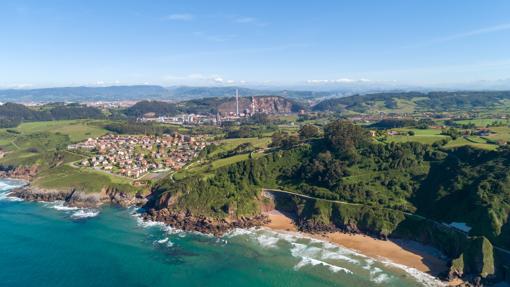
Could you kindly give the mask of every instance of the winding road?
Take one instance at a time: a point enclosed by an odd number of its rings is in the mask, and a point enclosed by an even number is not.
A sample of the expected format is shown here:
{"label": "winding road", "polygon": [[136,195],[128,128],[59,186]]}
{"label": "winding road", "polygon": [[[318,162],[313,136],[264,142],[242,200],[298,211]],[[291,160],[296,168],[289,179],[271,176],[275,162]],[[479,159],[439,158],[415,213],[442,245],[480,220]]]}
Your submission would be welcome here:
{"label": "winding road", "polygon": [[[360,206],[375,207],[369,205],[358,203],[354,203],[336,200],[332,200],[319,198],[306,195],[290,191],[281,190],[281,189],[262,188],[262,192],[264,196],[268,197],[266,193],[282,193],[290,195],[296,196],[307,199],[317,200],[348,205],[355,206]],[[388,208],[384,208],[382,209],[401,212],[406,215],[429,221],[464,235],[469,238],[468,234],[458,229],[443,223],[427,218],[423,216],[399,210]],[[509,250],[493,245],[493,248],[510,256],[510,250]]]}

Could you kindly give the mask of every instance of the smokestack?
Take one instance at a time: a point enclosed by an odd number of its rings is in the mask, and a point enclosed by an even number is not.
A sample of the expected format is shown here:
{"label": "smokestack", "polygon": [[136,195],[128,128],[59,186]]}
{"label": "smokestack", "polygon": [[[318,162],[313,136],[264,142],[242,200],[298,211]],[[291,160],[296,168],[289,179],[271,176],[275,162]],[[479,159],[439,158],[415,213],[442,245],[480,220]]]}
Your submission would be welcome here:
{"label": "smokestack", "polygon": [[238,89],[236,89],[236,115],[239,116],[239,98]]}

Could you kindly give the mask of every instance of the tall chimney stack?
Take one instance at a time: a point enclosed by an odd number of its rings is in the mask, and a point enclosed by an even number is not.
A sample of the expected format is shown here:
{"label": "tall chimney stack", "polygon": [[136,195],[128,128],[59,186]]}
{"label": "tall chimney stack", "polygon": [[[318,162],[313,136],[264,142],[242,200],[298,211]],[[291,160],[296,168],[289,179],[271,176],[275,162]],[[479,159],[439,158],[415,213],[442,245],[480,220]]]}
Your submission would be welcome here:
{"label": "tall chimney stack", "polygon": [[239,98],[238,89],[236,89],[236,115],[239,116]]}

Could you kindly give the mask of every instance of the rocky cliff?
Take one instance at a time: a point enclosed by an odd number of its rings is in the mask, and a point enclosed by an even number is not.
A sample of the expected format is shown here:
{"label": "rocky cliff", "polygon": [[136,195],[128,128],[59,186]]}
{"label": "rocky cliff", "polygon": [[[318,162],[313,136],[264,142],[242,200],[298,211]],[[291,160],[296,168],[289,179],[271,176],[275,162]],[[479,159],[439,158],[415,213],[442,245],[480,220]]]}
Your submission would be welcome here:
{"label": "rocky cliff", "polygon": [[208,217],[201,215],[194,215],[189,211],[184,211],[174,210],[170,208],[165,208],[157,210],[152,208],[142,215],[142,218],[147,221],[155,221],[162,222],[174,228],[186,231],[194,231],[207,234],[212,234],[216,236],[220,236],[233,229],[238,228],[249,228],[263,225],[268,223],[268,218],[264,215],[258,215],[250,217],[226,218],[221,219]]}
{"label": "rocky cliff", "polygon": [[[252,113],[284,114],[287,113],[298,112],[300,108],[294,101],[282,97],[276,96],[257,96],[253,97],[243,97],[239,98],[239,111],[242,112],[248,111]],[[234,97],[228,101],[219,105],[218,110],[221,113],[236,113],[236,101]]]}
{"label": "rocky cliff", "polygon": [[38,166],[34,164],[35,165],[27,166],[19,166],[15,168],[9,168],[0,171],[0,177],[5,178],[14,178],[29,181],[34,178],[37,174],[39,170]]}
{"label": "rocky cliff", "polygon": [[229,204],[224,207],[225,216],[221,217],[215,216],[207,216],[202,213],[197,212],[197,210],[193,211],[183,206],[182,202],[186,200],[187,193],[175,193],[165,192],[159,195],[156,189],[153,195],[144,207],[146,211],[141,217],[147,221],[155,221],[162,222],[172,227],[186,231],[193,231],[220,236],[229,231],[235,228],[249,228],[266,224],[268,220],[267,216],[260,214],[249,216],[240,216],[236,215],[237,207],[234,203]]}
{"label": "rocky cliff", "polygon": [[115,188],[105,187],[99,192],[95,193],[86,193],[75,189],[65,190],[50,190],[26,186],[12,190],[11,195],[29,201],[45,201],[49,202],[54,201],[65,201],[66,206],[87,207],[97,207],[103,204],[113,204],[125,207],[133,205],[137,205],[139,206],[145,204],[147,201],[143,195],[139,193],[135,195],[123,192]]}

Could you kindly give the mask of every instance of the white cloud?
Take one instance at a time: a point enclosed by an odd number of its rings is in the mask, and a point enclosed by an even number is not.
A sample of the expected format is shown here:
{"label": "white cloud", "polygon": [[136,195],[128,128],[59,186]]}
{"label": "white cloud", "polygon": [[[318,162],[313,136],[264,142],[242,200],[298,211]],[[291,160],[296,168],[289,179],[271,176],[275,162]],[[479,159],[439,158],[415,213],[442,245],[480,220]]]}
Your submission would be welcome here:
{"label": "white cloud", "polygon": [[34,88],[35,86],[34,84],[28,83],[22,83],[4,84],[0,83],[0,88],[13,89],[27,89]]}
{"label": "white cloud", "polygon": [[256,18],[252,17],[246,17],[242,16],[244,17],[238,17],[233,20],[235,23],[244,24],[249,24],[258,26],[263,27],[269,25],[265,22],[263,22]]}
{"label": "white cloud", "polygon": [[[120,80],[108,81],[101,80],[97,80],[97,81],[91,83],[87,83],[84,85],[101,86],[105,86],[120,85],[122,82]],[[81,85],[77,83],[76,85]]]}
{"label": "white cloud", "polygon": [[212,79],[215,83],[222,84],[233,84],[237,82],[235,80],[225,79],[221,77],[216,77]]}
{"label": "white cloud", "polygon": [[364,83],[371,82],[371,80],[363,78],[359,79],[341,78],[337,79],[331,79],[333,80],[327,79],[321,79],[307,80],[307,83],[312,84],[326,84],[345,83]]}
{"label": "white cloud", "polygon": [[190,21],[195,19],[195,16],[191,14],[185,13],[181,14],[171,14],[165,17],[166,20],[179,21]]}
{"label": "white cloud", "polygon": [[168,75],[163,77],[164,81],[171,82],[177,84],[203,84],[207,85],[209,84],[226,85],[239,84],[237,83],[243,84],[247,82],[243,81],[238,81],[230,79],[226,79],[219,75],[214,74],[210,75],[206,75],[199,73],[195,73],[183,76]]}

